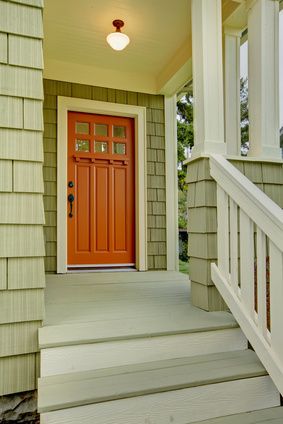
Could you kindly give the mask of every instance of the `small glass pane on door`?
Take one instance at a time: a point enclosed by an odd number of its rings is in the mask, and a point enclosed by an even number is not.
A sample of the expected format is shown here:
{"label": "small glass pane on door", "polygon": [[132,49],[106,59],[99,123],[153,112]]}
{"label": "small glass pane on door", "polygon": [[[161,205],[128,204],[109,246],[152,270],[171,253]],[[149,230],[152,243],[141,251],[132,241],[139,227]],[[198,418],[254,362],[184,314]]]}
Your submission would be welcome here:
{"label": "small glass pane on door", "polygon": [[95,144],[94,149],[96,153],[107,153],[108,151],[108,146],[107,142],[95,141]]}
{"label": "small glass pane on door", "polygon": [[114,125],[113,128],[113,137],[121,138],[125,138],[126,136],[126,128],[122,126],[118,126]]}
{"label": "small glass pane on door", "polygon": [[76,122],[76,133],[79,134],[89,134],[89,123],[85,122]]}
{"label": "small glass pane on door", "polygon": [[95,135],[102,136],[106,136],[107,138],[108,134],[108,125],[104,124],[95,124]]}
{"label": "small glass pane on door", "polygon": [[126,154],[126,144],[124,143],[115,143],[114,141],[113,146],[113,153],[115,154],[119,154],[123,155]]}
{"label": "small glass pane on door", "polygon": [[76,151],[89,152],[89,142],[88,140],[84,140],[76,139]]}

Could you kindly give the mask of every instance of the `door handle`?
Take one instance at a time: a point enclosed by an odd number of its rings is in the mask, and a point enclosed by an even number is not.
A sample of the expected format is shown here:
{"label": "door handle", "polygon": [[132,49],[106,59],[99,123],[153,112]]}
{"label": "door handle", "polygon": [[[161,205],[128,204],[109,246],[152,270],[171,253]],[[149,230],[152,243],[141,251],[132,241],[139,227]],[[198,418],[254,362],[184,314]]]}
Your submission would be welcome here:
{"label": "door handle", "polygon": [[72,213],[73,208],[73,204],[74,200],[75,199],[73,194],[69,194],[68,196],[68,200],[70,204],[70,206],[69,217],[72,218],[73,216],[73,211]]}

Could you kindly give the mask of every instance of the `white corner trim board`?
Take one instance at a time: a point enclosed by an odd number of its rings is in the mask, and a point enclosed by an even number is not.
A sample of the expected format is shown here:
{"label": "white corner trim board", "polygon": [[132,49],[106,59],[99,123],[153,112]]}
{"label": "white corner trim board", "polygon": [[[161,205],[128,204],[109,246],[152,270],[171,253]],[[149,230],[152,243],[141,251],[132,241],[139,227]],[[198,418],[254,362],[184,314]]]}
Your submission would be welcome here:
{"label": "white corner trim board", "polygon": [[176,101],[177,103],[176,95],[169,97],[165,97],[165,134],[166,156],[165,162],[166,170],[166,229],[167,251],[167,270],[178,270],[178,224],[178,187],[177,183],[178,179],[177,172],[177,132],[176,109]]}
{"label": "white corner trim board", "polygon": [[135,121],[135,161],[136,213],[136,266],[138,270],[143,271],[147,270],[147,212],[146,208],[147,198],[146,191],[147,187],[146,180],[146,108],[144,107],[120,104],[98,101],[58,96],[57,115],[58,119],[57,136],[57,144],[58,148],[57,155],[57,273],[67,273],[67,210],[66,206],[67,190],[67,157],[68,135],[67,127],[68,117],[68,111],[72,111],[90,113],[98,113],[106,115],[132,117]]}

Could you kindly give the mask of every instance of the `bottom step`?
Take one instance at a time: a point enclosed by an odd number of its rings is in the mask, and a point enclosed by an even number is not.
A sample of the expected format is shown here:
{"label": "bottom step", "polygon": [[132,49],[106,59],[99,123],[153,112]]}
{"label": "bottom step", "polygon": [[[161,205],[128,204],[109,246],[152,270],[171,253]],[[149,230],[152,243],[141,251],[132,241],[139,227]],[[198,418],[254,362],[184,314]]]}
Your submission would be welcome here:
{"label": "bottom step", "polygon": [[[167,424],[187,424],[222,415],[231,415],[252,410],[257,410],[263,408],[268,408],[279,405],[279,396],[274,385],[268,376],[264,376],[197,387],[124,399],[92,404],[49,412],[41,413],[41,424]],[[239,420],[237,424],[243,424]]]}
{"label": "bottom step", "polygon": [[278,391],[253,351],[245,351],[226,352],[130,365],[97,370],[44,377],[39,380],[38,392],[39,400],[38,408],[41,413],[41,424],[181,424],[188,424],[213,418],[280,406],[280,397]]}
{"label": "bottom step", "polygon": [[208,420],[196,422],[192,424],[283,424],[283,407],[273,407],[275,408],[270,408],[258,411],[256,411],[239,414],[216,418]]}

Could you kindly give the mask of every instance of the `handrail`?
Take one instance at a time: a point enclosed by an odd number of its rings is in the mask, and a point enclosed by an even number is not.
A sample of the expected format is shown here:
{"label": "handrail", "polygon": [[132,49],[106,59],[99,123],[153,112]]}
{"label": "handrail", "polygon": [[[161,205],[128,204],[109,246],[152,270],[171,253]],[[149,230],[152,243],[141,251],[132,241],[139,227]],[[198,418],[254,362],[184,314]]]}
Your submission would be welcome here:
{"label": "handrail", "polygon": [[276,204],[222,156],[212,155],[210,159],[211,176],[217,182],[217,212],[218,228],[217,233],[218,255],[218,264],[211,264],[212,279],[265,367],[279,390],[283,395],[283,210]]}
{"label": "handrail", "polygon": [[283,213],[281,208],[275,203],[262,191],[221,155],[211,155],[210,162],[211,175],[229,196],[232,196],[238,205],[249,215],[254,212],[253,220],[268,236],[274,238],[277,243],[277,246],[283,250],[283,237],[279,239],[278,235],[283,229]]}

